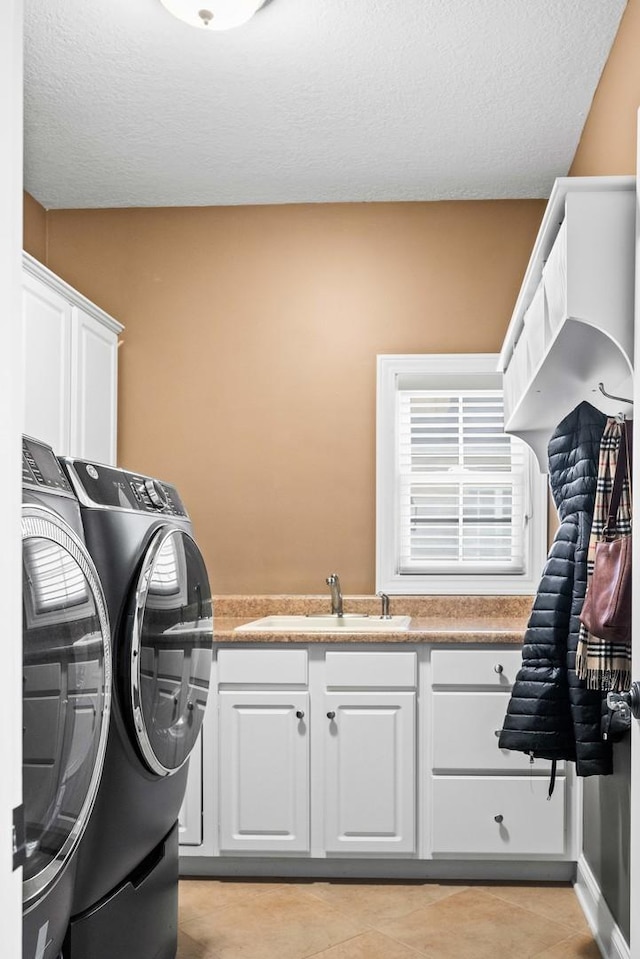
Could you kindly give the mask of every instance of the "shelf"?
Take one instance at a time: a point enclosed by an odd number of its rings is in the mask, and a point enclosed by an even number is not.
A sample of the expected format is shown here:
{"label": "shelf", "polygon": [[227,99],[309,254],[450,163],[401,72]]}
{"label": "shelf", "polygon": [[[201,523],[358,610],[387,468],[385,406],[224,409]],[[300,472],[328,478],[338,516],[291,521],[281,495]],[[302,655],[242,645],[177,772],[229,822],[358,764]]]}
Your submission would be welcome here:
{"label": "shelf", "polygon": [[628,356],[607,333],[582,321],[568,318],[559,329],[545,356],[529,380],[526,391],[509,416],[505,429],[523,439],[534,451],[542,472],[548,471],[547,450],[549,440],[558,424],[576,405],[585,400],[608,415],[630,411],[619,402],[604,397],[598,389],[597,382],[603,382],[608,391],[620,396],[632,394],[632,364]]}
{"label": "shelf", "polygon": [[499,367],[504,375],[506,432],[518,435],[533,449],[542,471],[547,471],[547,444],[559,422],[584,399],[608,415],[629,411],[600,393],[598,383],[603,382],[608,392],[624,396],[632,396],[633,318],[635,270],[635,177],[601,177],[595,178],[563,178],[556,181],[545,213],[501,353]]}

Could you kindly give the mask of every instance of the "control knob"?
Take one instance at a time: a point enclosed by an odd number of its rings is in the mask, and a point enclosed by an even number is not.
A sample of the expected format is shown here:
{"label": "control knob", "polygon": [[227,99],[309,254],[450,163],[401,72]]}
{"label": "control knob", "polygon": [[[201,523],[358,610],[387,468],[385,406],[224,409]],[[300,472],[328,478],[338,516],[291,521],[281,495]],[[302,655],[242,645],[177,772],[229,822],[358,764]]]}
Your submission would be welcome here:
{"label": "control knob", "polygon": [[168,504],[166,493],[160,484],[152,479],[148,478],[144,480],[144,489],[152,505],[159,510],[164,510]]}

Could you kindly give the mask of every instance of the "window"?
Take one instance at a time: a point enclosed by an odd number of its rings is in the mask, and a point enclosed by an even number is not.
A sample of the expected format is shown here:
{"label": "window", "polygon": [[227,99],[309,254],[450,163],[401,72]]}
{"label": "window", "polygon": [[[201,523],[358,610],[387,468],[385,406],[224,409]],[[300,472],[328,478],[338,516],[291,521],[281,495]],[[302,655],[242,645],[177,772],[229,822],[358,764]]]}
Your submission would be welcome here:
{"label": "window", "polygon": [[522,441],[504,433],[502,377],[497,371],[497,354],[468,355],[378,356],[377,541],[377,588],[393,593],[526,593],[535,591],[543,564],[546,544],[546,483],[537,470],[533,456]]}

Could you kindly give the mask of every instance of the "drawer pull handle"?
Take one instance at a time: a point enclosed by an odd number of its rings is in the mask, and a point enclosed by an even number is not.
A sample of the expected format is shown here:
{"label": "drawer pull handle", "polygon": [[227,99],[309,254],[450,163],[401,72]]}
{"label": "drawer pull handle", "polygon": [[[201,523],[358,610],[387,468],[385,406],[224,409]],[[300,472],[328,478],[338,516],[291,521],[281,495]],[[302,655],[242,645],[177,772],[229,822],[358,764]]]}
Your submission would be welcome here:
{"label": "drawer pull handle", "polygon": [[335,719],[335,711],[331,711],[327,712],[327,718],[332,721]]}
{"label": "drawer pull handle", "polygon": [[300,720],[304,719],[305,714],[303,710],[297,710],[295,715],[298,720]]}
{"label": "drawer pull handle", "polygon": [[502,730],[500,729],[496,729],[494,732],[495,737],[498,738],[500,737]]}
{"label": "drawer pull handle", "polygon": [[499,663],[494,666],[494,672],[497,674],[502,674],[504,670],[504,668],[502,664]]}
{"label": "drawer pull handle", "polygon": [[494,817],[495,822],[499,824],[501,824],[504,820],[504,816],[501,814],[499,814]]}

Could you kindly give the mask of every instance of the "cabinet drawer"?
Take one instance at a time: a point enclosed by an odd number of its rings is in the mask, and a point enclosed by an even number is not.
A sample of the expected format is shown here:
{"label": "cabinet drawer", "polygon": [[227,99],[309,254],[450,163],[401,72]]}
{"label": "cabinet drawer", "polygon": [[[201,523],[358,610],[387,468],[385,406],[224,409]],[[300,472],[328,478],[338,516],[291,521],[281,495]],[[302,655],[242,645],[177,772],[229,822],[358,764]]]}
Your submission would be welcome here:
{"label": "cabinet drawer", "polygon": [[326,686],[331,687],[339,687],[358,688],[362,687],[407,688],[415,688],[417,681],[417,659],[415,651],[392,652],[366,651],[344,652],[337,651],[326,653]]}
{"label": "cabinet drawer", "polygon": [[434,686],[450,686],[455,687],[470,686],[493,687],[507,690],[511,688],[522,661],[521,649],[517,647],[513,649],[461,649],[453,650],[435,649],[432,654],[432,682]]}
{"label": "cabinet drawer", "polygon": [[546,777],[435,777],[433,785],[433,851],[435,855],[453,854],[460,855],[538,855],[561,856],[565,848],[565,783],[563,778],[558,778],[552,798],[547,802],[548,784]]}
{"label": "cabinet drawer", "polygon": [[220,684],[269,685],[306,685],[308,680],[307,667],[307,651],[303,649],[291,649],[270,648],[266,649],[221,649],[218,653],[218,675]]}
{"label": "cabinet drawer", "polygon": [[[434,771],[441,772],[457,770],[480,771],[498,771],[519,770],[544,773],[550,772],[551,762],[536,759],[533,764],[525,753],[499,748],[497,733],[501,730],[510,698],[506,692],[436,692],[433,695],[432,746]],[[564,765],[559,763],[558,770],[562,771]]]}

